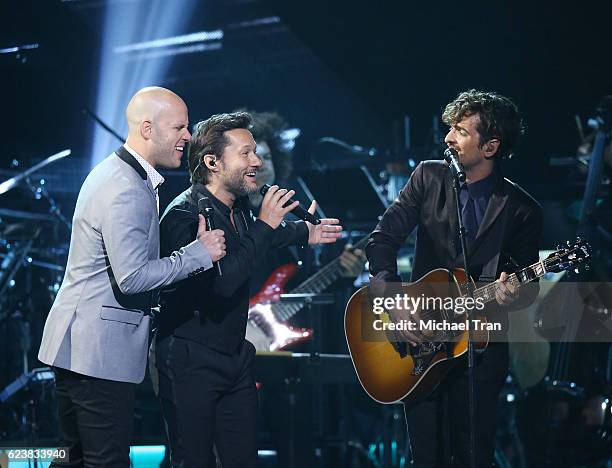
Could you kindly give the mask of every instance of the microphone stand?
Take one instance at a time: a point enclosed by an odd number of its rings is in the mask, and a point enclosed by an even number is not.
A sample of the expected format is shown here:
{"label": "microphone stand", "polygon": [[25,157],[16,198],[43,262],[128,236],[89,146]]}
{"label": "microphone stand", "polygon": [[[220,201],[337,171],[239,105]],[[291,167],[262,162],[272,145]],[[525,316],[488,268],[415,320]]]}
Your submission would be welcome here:
{"label": "microphone stand", "polygon": [[[468,339],[468,409],[469,413],[470,467],[476,468],[476,446],[475,422],[474,376],[474,339],[472,327],[473,314],[473,310],[467,307]],[[460,185],[459,174],[452,170],[452,166],[448,166],[453,178],[453,187],[455,195],[456,209],[461,247],[464,263],[464,268],[467,280],[467,293],[468,297],[473,297],[474,289],[469,268],[469,262],[465,228],[462,215],[459,195]]]}
{"label": "microphone stand", "polygon": [[589,121],[590,125],[596,128],[596,132],[589,164],[589,168],[583,196],[578,232],[578,236],[594,241],[593,236],[597,222],[595,216],[597,197],[601,183],[603,171],[605,147],[610,137],[612,126],[612,108],[606,110],[602,104],[598,117]]}

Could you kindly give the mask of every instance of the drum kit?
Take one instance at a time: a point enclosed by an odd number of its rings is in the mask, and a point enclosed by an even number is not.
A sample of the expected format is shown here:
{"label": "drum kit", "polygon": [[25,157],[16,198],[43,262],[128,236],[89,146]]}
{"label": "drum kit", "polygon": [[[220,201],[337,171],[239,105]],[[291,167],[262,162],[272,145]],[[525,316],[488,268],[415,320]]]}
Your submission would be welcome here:
{"label": "drum kit", "polygon": [[[52,375],[48,369],[30,369],[30,363],[36,362],[37,342],[41,335],[46,315],[61,283],[68,249],[65,239],[69,237],[71,223],[63,214],[60,207],[47,188],[44,178],[36,178],[36,172],[70,155],[71,150],[65,150],[46,158],[24,171],[12,171],[9,178],[0,184],[0,331],[5,338],[1,342],[2,352],[0,390],[0,439],[22,439],[26,437],[42,437],[52,435],[55,429],[52,406],[44,403],[48,398],[46,389],[52,381]],[[12,168],[18,168],[18,163],[14,160]]]}

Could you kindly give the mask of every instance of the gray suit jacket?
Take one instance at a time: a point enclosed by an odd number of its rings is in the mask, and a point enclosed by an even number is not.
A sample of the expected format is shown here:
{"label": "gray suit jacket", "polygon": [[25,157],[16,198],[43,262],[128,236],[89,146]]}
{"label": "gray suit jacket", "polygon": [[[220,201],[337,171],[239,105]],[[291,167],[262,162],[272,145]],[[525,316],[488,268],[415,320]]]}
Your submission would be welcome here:
{"label": "gray suit jacket", "polygon": [[86,375],[117,381],[138,383],[144,380],[150,322],[149,310],[153,303],[153,290],[193,275],[212,267],[211,259],[205,247],[197,239],[165,259],[159,259],[159,221],[154,189],[144,170],[134,157],[122,147],[93,169],[86,179],[79,193],[74,215],[69,255],[64,280],[46,321],[38,358],[44,363]]}

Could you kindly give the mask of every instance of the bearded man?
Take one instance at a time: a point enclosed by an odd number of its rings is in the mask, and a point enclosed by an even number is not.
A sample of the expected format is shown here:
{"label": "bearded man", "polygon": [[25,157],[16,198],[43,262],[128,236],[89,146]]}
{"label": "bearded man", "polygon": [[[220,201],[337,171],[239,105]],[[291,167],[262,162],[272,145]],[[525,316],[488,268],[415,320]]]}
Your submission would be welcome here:
{"label": "bearded man", "polygon": [[[193,238],[198,222],[198,200],[207,197],[215,210],[212,215],[213,225],[225,232],[227,254],[219,263],[219,267],[177,283],[175,288],[162,293],[160,320],[155,340],[156,352],[156,366],[159,376],[159,392],[170,443],[172,466],[191,467],[209,466],[213,441],[224,468],[256,466],[256,426],[257,396],[251,368],[255,352],[253,345],[245,340],[251,272],[270,250],[292,244],[299,245],[335,242],[340,235],[341,228],[337,219],[324,219],[316,226],[306,222],[286,222],[282,218],[299,203],[288,203],[295,192],[273,185],[263,198],[258,219],[254,218],[248,206],[248,196],[259,190],[256,175],[263,162],[256,152],[257,145],[249,129],[252,121],[248,112],[215,115],[195,125],[189,156],[189,166],[192,185],[169,205],[161,220],[161,250],[166,253],[183,244],[183,239]],[[316,207],[314,201],[308,210],[313,214]]]}

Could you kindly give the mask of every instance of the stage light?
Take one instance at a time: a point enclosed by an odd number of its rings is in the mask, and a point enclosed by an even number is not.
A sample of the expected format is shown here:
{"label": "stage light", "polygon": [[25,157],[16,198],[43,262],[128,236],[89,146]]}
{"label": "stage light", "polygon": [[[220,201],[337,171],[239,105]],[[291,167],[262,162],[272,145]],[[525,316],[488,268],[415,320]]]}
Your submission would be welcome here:
{"label": "stage light", "polygon": [[150,446],[132,446],[130,449],[130,456],[131,466],[134,468],[159,468],[165,456],[166,448],[164,445],[154,445]]}
{"label": "stage light", "polygon": [[125,58],[129,61],[135,61],[149,59],[193,53],[216,50],[220,50],[222,46],[221,42],[213,42],[206,44],[200,44],[180,47],[168,48],[161,50],[155,50],[141,53]]}
{"label": "stage light", "polygon": [[124,53],[143,50],[195,43],[223,39],[223,30],[215,30],[213,31],[204,31],[183,35],[142,42],[116,47],[113,49],[115,53]]}
{"label": "stage light", "polygon": [[242,29],[263,26],[267,26],[281,23],[280,17],[276,16],[271,17],[257,18],[252,20],[248,20],[229,24],[226,28],[227,30]]}
{"label": "stage light", "polygon": [[0,54],[13,54],[25,51],[36,49],[39,47],[39,44],[35,43],[31,44],[24,44],[16,46],[5,48],[0,49]]}

